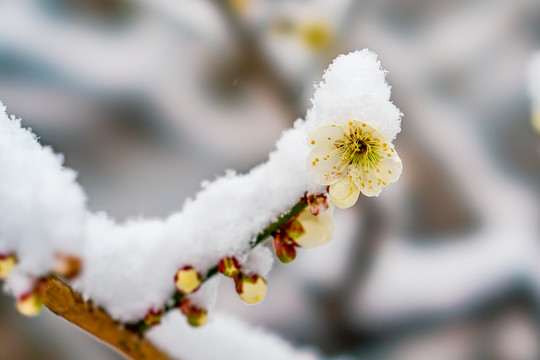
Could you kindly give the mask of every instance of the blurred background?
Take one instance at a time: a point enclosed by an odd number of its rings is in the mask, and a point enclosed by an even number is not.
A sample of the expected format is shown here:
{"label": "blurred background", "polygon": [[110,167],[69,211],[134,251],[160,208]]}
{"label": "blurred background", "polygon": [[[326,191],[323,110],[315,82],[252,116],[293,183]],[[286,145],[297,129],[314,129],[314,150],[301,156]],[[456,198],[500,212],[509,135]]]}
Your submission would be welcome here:
{"label": "blurred background", "polygon": [[[0,98],[11,114],[16,114],[41,137],[42,142],[65,154],[67,166],[77,170],[92,210],[104,210],[120,221],[130,217],[163,217],[180,209],[183,201],[199,190],[199,183],[232,168],[244,173],[267,158],[281,132],[306,113],[314,83],[335,56],[366,47],[378,53],[392,87],[394,103],[406,114],[395,145],[405,165],[401,181],[386,188],[378,199],[362,197],[354,208],[336,212],[336,232],[333,241],[320,249],[301,251],[294,264],[276,264],[270,276],[268,296],[259,306],[244,306],[228,282],[222,285],[217,310],[236,314],[252,324],[263,326],[299,346],[317,349],[323,357],[339,359],[448,360],[540,360],[540,139],[531,122],[536,108],[540,109],[540,72],[528,71],[534,52],[540,48],[540,2],[536,0],[89,0],[0,0]],[[37,319],[25,319],[15,313],[12,298],[0,297],[0,359],[120,359],[116,354],[61,319],[46,312]]]}

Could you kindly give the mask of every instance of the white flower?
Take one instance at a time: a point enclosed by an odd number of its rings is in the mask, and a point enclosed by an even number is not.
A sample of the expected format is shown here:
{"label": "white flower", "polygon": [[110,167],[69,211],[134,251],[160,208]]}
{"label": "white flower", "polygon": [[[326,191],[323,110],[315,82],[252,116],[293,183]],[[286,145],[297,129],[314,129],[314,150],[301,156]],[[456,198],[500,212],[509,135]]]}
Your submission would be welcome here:
{"label": "white flower", "polygon": [[320,126],[312,131],[307,138],[308,144],[312,149],[307,158],[307,167],[308,173],[315,182],[322,185],[330,185],[329,193],[331,201],[339,208],[346,208],[355,204],[360,192],[367,196],[378,196],[384,185],[397,181],[402,171],[402,164],[392,144],[384,138],[381,132],[366,122],[357,120],[350,120],[342,124]]}

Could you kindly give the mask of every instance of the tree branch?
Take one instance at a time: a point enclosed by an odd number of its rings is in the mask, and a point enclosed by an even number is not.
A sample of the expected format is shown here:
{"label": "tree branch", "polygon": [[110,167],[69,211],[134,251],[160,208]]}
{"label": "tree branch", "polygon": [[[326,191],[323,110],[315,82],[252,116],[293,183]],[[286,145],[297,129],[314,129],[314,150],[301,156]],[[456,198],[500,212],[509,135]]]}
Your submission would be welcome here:
{"label": "tree branch", "polygon": [[[74,291],[66,284],[56,276],[50,275],[45,278],[43,285],[38,288],[45,306],[54,313],[83,329],[109,345],[128,358],[134,360],[171,360],[165,355],[142,336],[149,328],[143,320],[133,324],[123,324],[114,320],[103,310],[93,305],[91,301],[85,301],[80,294]],[[255,247],[307,207],[307,200],[304,196],[289,212],[283,215],[261,232],[250,247]],[[177,292],[172,296],[173,304],[165,307],[165,312],[177,308],[182,296]],[[216,266],[209,271],[203,282],[207,280],[218,273]]]}
{"label": "tree branch", "polygon": [[72,290],[69,286],[53,275],[50,275],[46,278],[40,294],[46,307],[56,314],[83,329],[109,345],[128,358],[134,360],[172,360],[159,350],[152,344],[137,332],[128,329],[123,325],[113,320],[105,311],[94,306],[91,301],[85,301],[80,294]]}

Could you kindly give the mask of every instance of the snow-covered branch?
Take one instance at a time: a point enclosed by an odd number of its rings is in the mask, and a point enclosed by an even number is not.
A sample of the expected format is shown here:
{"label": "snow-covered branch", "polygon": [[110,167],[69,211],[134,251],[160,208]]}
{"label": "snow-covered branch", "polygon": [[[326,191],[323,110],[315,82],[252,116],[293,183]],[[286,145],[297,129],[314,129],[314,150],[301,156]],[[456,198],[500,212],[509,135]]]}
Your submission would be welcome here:
{"label": "snow-covered branch", "polygon": [[[321,245],[330,239],[333,226],[331,220],[333,205],[342,208],[353,206],[360,194],[377,197],[383,187],[397,180],[401,172],[401,162],[391,142],[400,130],[401,112],[390,102],[390,89],[375,54],[365,50],[338,57],[326,72],[316,91],[311,109],[304,120],[298,118],[293,127],[282,134],[268,160],[245,174],[228,171],[213,181],[203,182],[201,191],[193,198],[186,201],[181,211],[162,219],[133,219],[120,224],[103,213],[91,213],[86,209],[84,194],[75,180],[75,172],[62,167],[62,158],[40,144],[30,130],[22,128],[19,121],[0,113],[0,276],[7,279],[6,287],[16,298],[22,313],[37,314],[41,302],[39,286],[52,273],[68,278],[76,275],[82,261],[82,272],[70,284],[82,297],[105,311],[112,320],[125,324],[137,324],[138,331],[160,323],[162,313],[178,309],[184,313],[192,326],[206,323],[208,310],[213,306],[221,273],[232,278],[239,297],[247,303],[255,303],[262,300],[266,291],[266,279],[274,258],[266,246],[256,246],[272,236],[276,254],[283,263],[294,260],[297,249]],[[167,346],[156,340],[167,351]]]}

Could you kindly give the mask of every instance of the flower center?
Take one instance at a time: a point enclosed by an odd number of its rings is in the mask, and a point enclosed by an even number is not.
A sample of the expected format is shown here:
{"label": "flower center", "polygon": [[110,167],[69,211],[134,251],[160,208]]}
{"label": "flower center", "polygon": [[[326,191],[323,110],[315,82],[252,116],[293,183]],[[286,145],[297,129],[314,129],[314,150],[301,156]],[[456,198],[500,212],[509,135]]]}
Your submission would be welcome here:
{"label": "flower center", "polygon": [[361,154],[365,153],[367,150],[368,149],[366,143],[362,140],[356,140],[356,141],[354,144],[354,152]]}
{"label": "flower center", "polygon": [[382,149],[381,140],[376,138],[372,138],[373,131],[370,132],[366,130],[356,121],[351,121],[349,124],[349,132],[344,139],[336,142],[335,144],[341,153],[342,159],[347,165],[352,165],[356,167],[362,167],[367,169],[376,168],[381,158]]}

